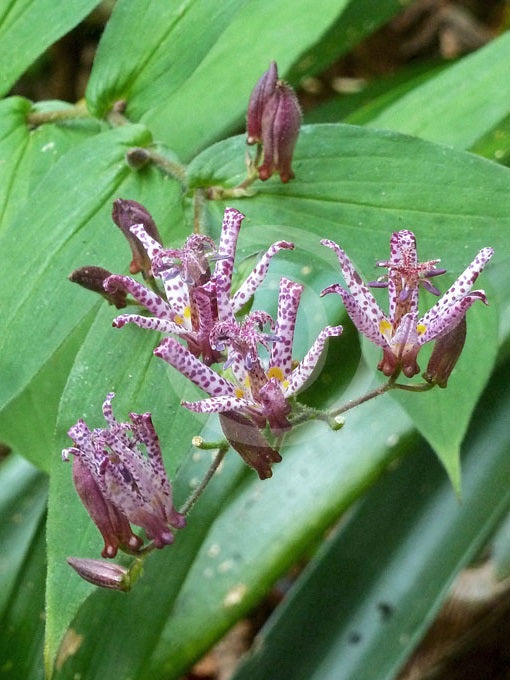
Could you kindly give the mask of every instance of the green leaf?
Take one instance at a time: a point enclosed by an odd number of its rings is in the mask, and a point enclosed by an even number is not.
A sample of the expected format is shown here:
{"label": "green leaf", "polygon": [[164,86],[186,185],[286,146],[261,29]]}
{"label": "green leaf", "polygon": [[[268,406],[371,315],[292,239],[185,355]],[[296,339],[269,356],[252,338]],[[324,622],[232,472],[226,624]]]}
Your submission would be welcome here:
{"label": "green leaf", "polygon": [[12,592],[5,615],[0,619],[3,634],[0,638],[0,675],[3,679],[17,680],[21,678],[29,678],[33,680],[44,680],[44,672],[42,663],[44,632],[44,584],[46,568],[45,559],[45,531],[44,516],[38,525],[24,562],[18,566],[16,585]]}
{"label": "green leaf", "polygon": [[492,128],[509,113],[510,108],[506,92],[508,76],[506,67],[510,58],[510,30],[474,53],[465,57],[437,76],[403,96],[368,123],[371,127],[388,128],[459,148],[468,148]]}
{"label": "green leaf", "polygon": [[[127,265],[129,251],[119,231],[112,225],[110,212],[113,199],[124,193],[128,195],[138,194],[141,199],[167,191],[167,208],[155,218],[170,216],[180,200],[179,190],[175,184],[167,181],[157,168],[151,167],[137,173],[129,168],[123,158],[128,148],[150,142],[147,131],[139,126],[126,126],[96,136],[76,146],[59,160],[33,192],[31,202],[5,230],[0,238],[1,251],[9,254],[4,265],[1,295],[5,330],[0,341],[2,349],[0,362],[3,378],[0,388],[0,405],[1,409],[22,391],[96,303],[95,296],[70,284],[66,277],[73,269],[86,264],[98,264],[122,271]],[[22,282],[24,287],[20,288],[12,282]],[[13,361],[21,355],[24,361]],[[149,187],[147,195],[143,187]]]}
{"label": "green leaf", "polygon": [[[30,199],[33,191],[49,169],[71,148],[99,131],[101,124],[91,119],[69,121],[58,124],[45,124],[30,130],[26,119],[33,108],[29,101],[20,97],[11,97],[0,102],[0,157],[3,161],[0,165],[0,230],[5,229],[12,222],[17,221],[21,209]],[[65,102],[45,102],[44,109],[58,105],[60,109],[69,108]],[[38,109],[44,108],[39,104]]]}
{"label": "green leaf", "polygon": [[68,3],[61,4],[48,0],[13,0],[2,3],[0,10],[0,95],[5,94],[36,58],[54,42],[80,22],[95,6],[99,4],[99,0],[74,0]]}
{"label": "green leaf", "polygon": [[[257,0],[251,2],[203,0],[189,0],[179,6],[160,0],[147,6],[121,0],[116,6],[99,48],[87,92],[87,100],[91,111],[100,116],[104,115],[117,99],[127,99],[127,115],[130,119],[143,122],[151,129],[155,137],[163,140],[183,158],[189,158],[199,149],[242,122],[251,90],[273,58],[277,61],[282,75],[308,46],[316,42],[347,4],[347,0],[321,0],[312,6],[301,2],[299,10],[287,0]],[[234,59],[237,68],[231,68]]]}
{"label": "green leaf", "polygon": [[[47,495],[47,477],[16,454],[10,454],[0,465],[0,516],[2,520],[0,527],[0,537],[2,548],[2,558],[0,564],[2,587],[0,594],[0,620],[6,615],[10,598],[14,598],[20,571],[25,560],[30,551],[30,546],[45,511]],[[1,630],[6,630],[4,625]]]}
{"label": "green leaf", "polygon": [[473,559],[510,505],[510,494],[507,481],[510,474],[509,433],[507,422],[509,396],[503,371],[487,391],[473,423],[463,456],[464,492],[462,504],[456,499],[440,467],[432,460],[426,447],[416,444],[411,455],[402,460],[399,466],[372,488],[347,521],[323,546],[296,584],[293,590],[262,630],[250,655],[234,676],[235,680],[257,680],[271,676],[272,669],[277,668],[280,676],[301,680],[389,680],[396,677],[401,666],[424,634],[438,610],[455,575]]}

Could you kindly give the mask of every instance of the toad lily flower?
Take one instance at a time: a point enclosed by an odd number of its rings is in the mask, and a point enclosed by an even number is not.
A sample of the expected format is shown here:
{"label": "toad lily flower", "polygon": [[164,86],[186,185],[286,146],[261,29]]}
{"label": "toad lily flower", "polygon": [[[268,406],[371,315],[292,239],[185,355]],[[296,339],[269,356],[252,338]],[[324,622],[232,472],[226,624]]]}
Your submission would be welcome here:
{"label": "toad lily flower", "polygon": [[473,261],[439,300],[422,318],[418,319],[418,288],[420,284],[432,293],[439,293],[427,279],[444,272],[435,268],[436,260],[418,264],[414,234],[406,229],[392,234],[390,244],[390,260],[378,264],[388,268],[387,283],[381,284],[388,287],[389,299],[389,316],[381,310],[367,285],[363,283],[344,251],[333,241],[323,239],[322,243],[336,252],[348,290],[336,283],[328,287],[320,294],[337,293],[342,297],[346,310],[357,329],[370,340],[383,349],[383,357],[377,367],[387,376],[394,376],[401,370],[409,378],[418,373],[417,355],[421,347],[427,342],[443,339],[451,333],[464,319],[467,311],[476,300],[488,303],[483,290],[470,291],[478,276],[492,256],[493,248],[482,248]]}
{"label": "toad lily flower", "polygon": [[[149,317],[139,314],[122,314],[114,320],[113,325],[120,328],[127,323],[135,323],[139,327],[182,336],[186,341],[190,352],[197,357],[202,356],[205,364],[210,365],[221,360],[221,355],[210,346],[209,335],[214,323],[230,317],[244,305],[264,279],[273,256],[281,249],[292,249],[295,245],[284,240],[274,243],[262,257],[249,276],[235,293],[231,294],[232,277],[238,236],[244,215],[233,208],[225,208],[219,247],[208,237],[197,234],[190,236],[182,249],[165,249],[147,233],[143,225],[135,225],[130,229],[142,243],[151,261],[153,276],[163,281],[164,297],[127,276],[113,275],[104,281],[104,288],[110,294],[122,290],[130,294],[154,316]],[[217,278],[222,277],[222,288],[221,304],[217,299]],[[208,263],[215,260],[215,267],[212,274]]]}
{"label": "toad lily flower", "polygon": [[[273,327],[270,317],[262,312],[253,312],[241,326],[233,318],[216,324],[211,333],[212,346],[223,348],[228,346],[229,352],[227,363],[231,377],[221,376],[202,363],[173,338],[165,338],[154,353],[178,370],[211,396],[198,402],[182,402],[185,407],[198,413],[219,413],[226,437],[247,463],[257,471],[262,479],[271,476],[270,462],[281,460],[278,452],[270,448],[265,439],[261,440],[261,431],[267,424],[274,435],[280,435],[292,427],[288,417],[291,411],[291,405],[288,400],[302,388],[311,376],[321,355],[328,337],[341,335],[342,326],[324,328],[300,363],[293,369],[292,348],[298,307],[303,287],[283,277],[280,286],[277,320]],[[266,370],[256,348],[261,343],[269,352],[269,362]],[[272,331],[264,334],[261,329],[267,322]],[[259,455],[259,449],[264,449],[264,441],[266,446],[263,456]]]}
{"label": "toad lily flower", "polygon": [[[140,414],[130,413],[131,423],[119,423],[113,415],[111,404],[114,394],[109,393],[103,405],[103,414],[108,424],[106,428],[90,430],[81,418],[68,432],[75,445],[62,451],[63,460],[68,460],[70,454],[74,454],[73,467],[73,476],[76,489],[89,514],[103,536],[105,545],[102,553],[103,557],[114,558],[119,548],[136,554],[142,545],[142,539],[132,532],[130,523],[143,528],[148,538],[156,548],[162,548],[175,540],[171,529],[183,528],[186,519],[174,509],[172,501],[172,490],[165,471],[158,437],[153,426],[150,413]],[[148,455],[142,452],[141,445]]]}

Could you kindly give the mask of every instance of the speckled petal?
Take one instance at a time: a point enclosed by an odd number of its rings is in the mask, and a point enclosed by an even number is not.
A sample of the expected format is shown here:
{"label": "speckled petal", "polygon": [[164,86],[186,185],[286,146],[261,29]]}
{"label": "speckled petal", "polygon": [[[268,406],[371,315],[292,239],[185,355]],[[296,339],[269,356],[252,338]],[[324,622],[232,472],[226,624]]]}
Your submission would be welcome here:
{"label": "speckled petal", "polygon": [[358,330],[360,332],[377,345],[383,347],[387,346],[387,342],[381,333],[381,321],[390,326],[390,324],[386,317],[378,306],[369,310],[370,314],[364,309],[359,306],[358,301],[351,293],[343,288],[338,284],[333,284],[321,292],[321,296],[330,293],[336,293],[341,296],[347,313]]}
{"label": "speckled petal", "polygon": [[433,307],[427,312],[422,321],[427,327],[436,325],[438,319],[442,317],[454,303],[461,299],[470,291],[472,286],[483,269],[492,256],[494,252],[492,248],[485,247],[479,252],[473,261]]}
{"label": "speckled petal", "polygon": [[112,325],[116,328],[121,328],[128,323],[133,323],[141,328],[162,333],[175,333],[180,336],[188,330],[184,327],[165,319],[159,319],[154,316],[143,316],[140,314],[121,314],[112,321]]}
{"label": "speckled petal", "polygon": [[112,275],[107,278],[103,284],[106,291],[112,294],[120,289],[129,293],[142,305],[155,316],[162,319],[173,320],[175,313],[169,305],[158,295],[133,279],[127,276],[119,275]]}
{"label": "speckled petal", "polygon": [[327,338],[333,336],[339,336],[343,330],[342,326],[326,326],[319,334],[309,351],[295,369],[293,370],[288,379],[288,385],[284,388],[284,393],[286,397],[296,393],[303,387],[312,374],[319,360],[325,345]]}
{"label": "speckled petal", "polygon": [[182,319],[187,328],[191,330],[191,324],[188,317],[190,304],[189,293],[188,287],[179,274],[176,275],[174,269],[170,270],[160,270],[159,276],[162,280],[169,305]]}
{"label": "speckled petal", "polygon": [[162,359],[172,366],[199,387],[212,396],[227,395],[233,395],[235,388],[232,383],[229,382],[203,363],[189,352],[186,348],[173,338],[165,338],[154,351],[154,354]]}
{"label": "speckled petal", "polygon": [[294,282],[286,278],[282,278],[280,282],[277,317],[275,333],[278,339],[272,344],[270,359],[270,368],[275,367],[281,369],[283,377],[287,377],[291,373],[292,365],[292,351],[296,320],[298,308],[301,297],[304,287],[300,284]]}
{"label": "speckled petal", "polygon": [[220,241],[218,249],[217,260],[214,272],[213,279],[220,275],[225,276],[229,284],[229,291],[232,278],[237,241],[242,222],[245,216],[233,207],[227,207],[224,212]]}
{"label": "speckled petal", "polygon": [[164,250],[158,241],[149,236],[143,224],[132,225],[130,230],[142,243],[151,261],[164,253]]}
{"label": "speckled petal", "polygon": [[230,294],[231,282],[228,276],[220,274],[215,278],[214,282],[216,290],[217,309],[218,319],[219,322],[234,322],[234,314]]}
{"label": "speckled petal", "polygon": [[341,295],[349,315],[358,329],[374,342],[381,346],[385,344],[381,338],[379,330],[381,321],[386,318],[369,289],[363,282],[345,253],[335,242],[326,239],[321,241],[322,244],[332,249],[336,252],[346,284],[350,292],[350,296],[341,286],[331,286],[322,291],[321,295],[331,292],[336,292]]}
{"label": "speckled petal", "polygon": [[197,402],[191,402],[185,401],[181,402],[182,406],[194,412],[201,413],[220,413],[228,411],[235,411],[246,412],[250,410],[250,402],[244,399],[233,396],[220,396],[208,398]]}
{"label": "speckled petal", "polygon": [[420,344],[440,338],[452,330],[462,319],[468,310],[478,299],[485,304],[489,304],[483,290],[477,290],[450,304],[448,308],[443,308],[441,314],[435,313],[434,307],[426,314],[420,322],[426,329],[419,339]]}
{"label": "speckled petal", "polygon": [[240,287],[233,297],[232,304],[234,312],[239,311],[243,306],[253,295],[264,279],[267,273],[272,257],[282,249],[294,249],[294,244],[287,241],[279,241],[271,245],[250,274]]}
{"label": "speckled petal", "polygon": [[[414,233],[408,230],[402,230],[393,233],[390,242],[390,259],[389,264],[390,274],[388,280],[389,317],[393,322],[399,303],[398,297],[399,293],[396,288],[394,279],[391,273],[391,268],[401,265],[405,262],[408,267],[416,267],[418,262],[417,256],[416,241]],[[412,301],[409,308],[416,311],[418,304],[418,286],[412,288],[409,293],[412,297]]]}

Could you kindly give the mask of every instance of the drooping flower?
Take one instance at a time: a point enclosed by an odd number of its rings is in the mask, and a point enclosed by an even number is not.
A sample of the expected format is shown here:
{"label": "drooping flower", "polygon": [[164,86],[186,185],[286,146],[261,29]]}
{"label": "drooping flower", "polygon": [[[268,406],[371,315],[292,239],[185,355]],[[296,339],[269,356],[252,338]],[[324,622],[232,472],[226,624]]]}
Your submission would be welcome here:
{"label": "drooping flower", "polygon": [[[225,435],[247,463],[257,470],[261,479],[271,475],[269,456],[276,462],[275,450],[269,453],[267,441],[259,439],[250,447],[250,439],[257,427],[260,432],[267,424],[275,437],[290,429],[291,397],[301,390],[312,374],[321,355],[328,337],[341,335],[342,326],[324,328],[302,361],[293,369],[292,348],[298,307],[303,287],[283,277],[280,287],[276,325],[264,312],[252,312],[241,325],[232,317],[215,325],[211,333],[211,344],[222,349],[228,346],[228,357],[225,368],[230,369],[230,374],[220,375],[204,364],[173,338],[165,338],[153,353],[170,364],[207,393],[210,397],[197,402],[183,402],[184,406],[193,411],[203,413],[219,413],[234,420],[228,424],[223,420]],[[264,346],[269,353],[267,366],[259,354],[258,345]],[[269,326],[269,332],[263,332],[264,324]],[[261,449],[263,456],[257,454],[256,447]]]}
{"label": "drooping flower", "polygon": [[390,260],[378,264],[388,268],[387,282],[374,285],[387,285],[389,297],[389,315],[385,314],[380,308],[368,287],[362,280],[344,251],[333,241],[323,239],[322,244],[336,251],[347,289],[336,283],[322,291],[322,295],[335,292],[342,297],[346,310],[357,329],[370,340],[383,349],[383,357],[378,367],[387,377],[395,375],[401,370],[408,377],[412,377],[420,371],[417,362],[418,352],[425,343],[442,339],[452,332],[465,317],[467,311],[476,300],[488,303],[483,290],[470,291],[478,276],[492,256],[493,248],[482,248],[473,261],[439,300],[422,318],[418,319],[418,286],[422,285],[431,292],[439,293],[427,279],[444,272],[434,267],[440,260],[418,263],[416,252],[416,241],[413,233],[407,230],[393,233],[390,243]]}
{"label": "drooping flower", "polygon": [[157,549],[173,543],[173,530],[185,526],[185,517],[178,513],[173,506],[171,486],[165,472],[159,440],[153,425],[150,413],[130,414],[131,423],[119,423],[113,415],[111,404],[114,394],[109,393],[103,405],[103,413],[108,427],[90,430],[81,418],[68,432],[75,446],[63,450],[62,455],[64,461],[73,453],[73,476],[76,489],[89,514],[103,536],[104,542],[103,557],[114,558],[119,548],[135,554],[143,544],[142,539],[133,533],[130,524],[141,527]]}
{"label": "drooping flower", "polygon": [[[286,241],[275,242],[262,257],[249,276],[235,293],[231,293],[235,254],[238,236],[244,215],[232,207],[225,209],[219,246],[206,236],[195,234],[189,237],[182,249],[165,249],[147,233],[142,225],[134,225],[131,230],[142,243],[150,259],[153,277],[162,281],[164,288],[164,296],[157,293],[128,276],[112,275],[104,283],[105,290],[111,294],[119,290],[129,293],[154,316],[149,317],[138,314],[122,314],[114,320],[113,325],[119,328],[130,322],[140,327],[178,335],[185,339],[189,349],[196,357],[201,356],[207,365],[220,361],[221,355],[210,346],[209,335],[214,324],[240,310],[253,294],[265,277],[272,257],[281,249],[292,249],[295,245]],[[222,292],[218,295],[218,279],[222,280]],[[210,268],[211,261],[215,261],[214,272]]]}
{"label": "drooping flower", "polygon": [[296,95],[291,86],[278,78],[277,66],[273,60],[268,69],[258,81],[250,96],[247,117],[247,144],[261,143],[264,155],[262,164],[258,168],[260,180],[267,180],[275,172],[279,172],[281,180],[285,183],[295,177],[291,166],[293,153],[299,133],[302,117],[301,110]]}
{"label": "drooping flower", "polygon": [[145,279],[150,275],[151,263],[141,241],[131,231],[131,227],[137,224],[143,225],[146,233],[153,239],[161,244],[162,240],[152,216],[144,206],[134,200],[116,199],[113,204],[112,219],[122,232],[126,238],[130,246],[132,253],[132,259],[129,270],[131,274],[142,272]]}

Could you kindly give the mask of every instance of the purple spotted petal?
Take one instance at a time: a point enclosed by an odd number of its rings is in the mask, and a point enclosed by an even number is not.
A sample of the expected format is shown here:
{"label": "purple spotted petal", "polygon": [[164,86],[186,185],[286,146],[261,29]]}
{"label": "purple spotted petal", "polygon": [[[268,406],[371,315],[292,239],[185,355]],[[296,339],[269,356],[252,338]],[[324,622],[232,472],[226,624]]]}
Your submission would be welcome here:
{"label": "purple spotted petal", "polygon": [[369,289],[363,282],[345,253],[335,242],[326,239],[321,241],[322,244],[332,249],[336,252],[346,284],[350,292],[350,296],[341,286],[331,286],[322,291],[321,295],[331,292],[336,292],[341,295],[349,315],[357,328],[371,340],[380,345],[384,344],[381,339],[379,329],[380,321],[386,318]]}
{"label": "purple spotted petal", "polygon": [[284,377],[286,377],[291,373],[292,365],[292,351],[297,312],[304,286],[283,277],[280,282],[277,317],[275,334],[278,338],[273,344],[270,357],[270,367],[276,367],[280,368]]}
{"label": "purple spotted petal", "polygon": [[242,222],[245,216],[235,208],[227,207],[224,212],[220,241],[213,278],[222,275],[228,280],[230,286],[232,278],[237,241]]}
{"label": "purple spotted petal", "polygon": [[453,304],[465,296],[470,291],[472,286],[483,269],[492,256],[494,251],[490,248],[486,248],[481,249],[472,262],[440,299],[427,313],[422,320],[427,329],[431,326],[435,326],[438,318],[440,319],[448,310]]}
{"label": "purple spotted petal", "polygon": [[[394,272],[390,271],[395,267],[404,266],[411,269],[416,269],[418,262],[416,245],[416,241],[414,233],[408,230],[402,230],[393,233],[390,242],[390,258],[389,263],[390,273],[388,281],[389,313],[389,318],[393,321],[400,303],[399,297],[402,286],[396,287],[395,283]],[[412,301],[408,301],[409,309],[415,311],[418,307],[418,287],[416,286],[406,292],[412,297]]]}
{"label": "purple spotted petal", "polygon": [[176,340],[170,337],[165,339],[154,349],[154,354],[162,359],[172,366],[199,387],[212,396],[229,395],[233,395],[235,388],[232,384],[203,363]]}
{"label": "purple spotted petal", "polygon": [[231,281],[229,277],[220,273],[214,281],[216,292],[218,322],[234,322],[234,314],[230,295]]}
{"label": "purple spotted petal", "polygon": [[425,331],[419,340],[421,344],[440,338],[455,328],[465,315],[468,309],[478,300],[482,301],[485,304],[489,304],[483,290],[477,290],[452,303],[447,309],[443,308],[441,315],[434,312],[434,307],[426,314],[420,322],[426,327]]}
{"label": "purple spotted petal", "polygon": [[138,224],[131,226],[130,230],[141,242],[151,261],[157,257],[159,257],[165,252],[160,243],[156,240],[149,236],[143,224]]}
{"label": "purple spotted petal", "polygon": [[379,346],[384,347],[388,344],[381,334],[380,325],[382,321],[389,323],[386,317],[378,306],[367,310],[359,305],[357,298],[338,284],[333,284],[321,292],[321,296],[331,293],[336,293],[341,296],[346,310],[349,316],[358,330],[370,340]]}
{"label": "purple spotted petal", "polygon": [[[190,302],[189,295],[189,290],[187,285],[179,275],[175,275],[173,269],[168,269],[159,271],[159,276],[162,280],[169,305],[183,320],[188,321],[185,316],[189,311]],[[188,322],[189,329],[191,327]]]}
{"label": "purple spotted petal", "polygon": [[182,406],[194,412],[201,413],[222,413],[228,411],[236,411],[245,412],[250,410],[250,403],[246,399],[238,398],[234,396],[219,396],[215,397],[207,398],[197,402],[191,402],[185,401],[181,402]]}
{"label": "purple spotted petal", "polygon": [[175,313],[169,305],[158,295],[143,285],[128,276],[116,275],[110,275],[104,282],[104,287],[107,292],[114,293],[120,289],[129,293],[142,305],[155,316],[164,319],[173,320]]}
{"label": "purple spotted petal", "polygon": [[250,274],[240,287],[233,297],[232,301],[232,305],[234,312],[239,311],[243,306],[253,295],[264,279],[267,273],[272,257],[282,249],[294,249],[294,244],[287,241],[279,241],[271,245]]}
{"label": "purple spotted petal", "polygon": [[283,390],[286,397],[293,395],[300,390],[311,376],[319,360],[325,345],[327,338],[333,336],[339,336],[343,330],[342,326],[334,326],[336,327],[326,326],[319,334],[309,351],[295,369],[293,370],[288,379],[288,386]]}
{"label": "purple spotted petal", "polygon": [[186,328],[171,321],[154,317],[149,317],[133,314],[124,314],[118,316],[113,320],[112,325],[117,328],[121,328],[128,323],[133,323],[139,327],[145,329],[153,330],[165,333],[173,333],[181,335],[187,332]]}

